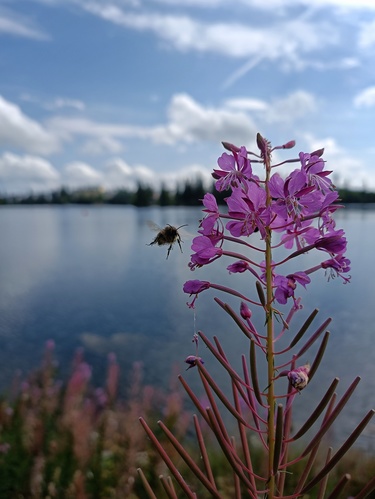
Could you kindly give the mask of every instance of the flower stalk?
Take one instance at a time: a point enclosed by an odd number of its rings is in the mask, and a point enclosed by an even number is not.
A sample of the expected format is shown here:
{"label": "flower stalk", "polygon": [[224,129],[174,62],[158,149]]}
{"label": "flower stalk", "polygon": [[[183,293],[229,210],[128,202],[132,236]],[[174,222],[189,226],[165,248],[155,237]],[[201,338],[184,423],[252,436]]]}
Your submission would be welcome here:
{"label": "flower stalk", "polygon": [[[349,400],[361,378],[357,377],[337,403],[335,390],[339,382],[336,377],[298,431],[292,433],[295,397],[304,396],[317,372],[325,352],[330,334],[327,330],[332,318],[325,319],[313,333],[309,331],[319,311],[315,308],[299,327],[295,322],[302,307],[301,288],[306,289],[314,273],[323,270],[331,277],[340,276],[346,285],[350,280],[350,261],[346,256],[347,241],[343,230],[336,228],[333,214],[339,209],[337,192],[329,177],[331,172],[324,169],[323,149],[308,153],[300,152],[298,157],[272,164],[271,155],[274,150],[288,150],[295,146],[294,140],[272,148],[269,141],[257,134],[256,141],[259,153],[250,152],[227,142],[223,143],[226,150],[218,160],[219,168],[212,171],[217,192],[228,191],[226,212],[221,214],[214,194],[206,193],[202,201],[204,217],[201,221],[197,236],[193,241],[189,267],[193,271],[209,265],[218,265],[229,259],[232,263],[227,268],[229,274],[241,274],[253,284],[245,289],[254,291],[245,293],[227,285],[196,279],[187,281],[182,289],[193,298],[188,306],[195,309],[199,295],[209,292],[225,293],[232,300],[239,300],[238,309],[215,296],[214,301],[233,321],[249,344],[249,360],[243,353],[241,357],[242,374],[232,365],[216,335],[213,344],[201,330],[193,336],[197,351],[185,361],[199,373],[206,400],[204,405],[183,377],[179,378],[185,390],[217,442],[228,465],[233,471],[232,497],[245,497],[271,499],[299,498],[316,487],[320,498],[328,491],[328,475],[351,447],[372,418],[374,411],[369,411],[333,456],[328,452],[325,464],[319,467],[317,457],[328,431]],[[166,435],[203,486],[215,497],[226,497],[213,473],[197,416],[194,420],[199,450],[203,463],[202,471],[165,426],[159,423]],[[198,355],[198,340],[202,340],[203,344],[229,377],[233,400]],[[290,273],[290,264],[297,262],[309,252],[316,252],[321,258],[321,263],[303,270],[298,266]],[[253,461],[251,439],[256,439],[264,454],[263,464],[259,466]],[[292,489],[287,478],[303,460],[307,464]],[[169,468],[168,457],[160,443],[141,422]],[[351,477],[345,473],[330,493],[340,493]],[[284,178],[275,170],[281,165],[291,165],[300,164]],[[319,344],[311,365],[302,360],[319,339]],[[302,452],[292,445],[306,437],[307,431],[312,433]],[[277,349],[277,343],[289,333],[292,340]],[[238,430],[236,437],[231,435],[233,428],[226,423],[231,418]],[[371,482],[360,493],[363,497],[375,484]],[[288,256],[277,257],[282,246],[288,251]],[[187,484],[180,476],[178,482],[184,491]],[[252,169],[262,165],[264,171],[257,172]],[[240,251],[233,251],[233,245],[239,245]],[[176,479],[176,469],[172,466],[171,472]],[[316,427],[325,410],[322,424]],[[288,263],[288,273],[283,269]]]}

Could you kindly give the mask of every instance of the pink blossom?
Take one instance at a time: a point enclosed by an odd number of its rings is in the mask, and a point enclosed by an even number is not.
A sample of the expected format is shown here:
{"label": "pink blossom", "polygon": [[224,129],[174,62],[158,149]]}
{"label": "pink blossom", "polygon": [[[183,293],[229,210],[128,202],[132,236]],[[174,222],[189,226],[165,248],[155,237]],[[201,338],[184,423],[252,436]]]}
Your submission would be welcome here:
{"label": "pink blossom", "polygon": [[250,161],[247,156],[247,152],[246,148],[242,146],[238,152],[233,149],[231,156],[227,153],[223,153],[218,160],[218,164],[222,170],[214,170],[213,175],[214,179],[218,179],[216,183],[216,190],[221,191],[225,190],[231,187],[238,187],[239,183],[246,179],[250,179],[252,175],[252,170]]}

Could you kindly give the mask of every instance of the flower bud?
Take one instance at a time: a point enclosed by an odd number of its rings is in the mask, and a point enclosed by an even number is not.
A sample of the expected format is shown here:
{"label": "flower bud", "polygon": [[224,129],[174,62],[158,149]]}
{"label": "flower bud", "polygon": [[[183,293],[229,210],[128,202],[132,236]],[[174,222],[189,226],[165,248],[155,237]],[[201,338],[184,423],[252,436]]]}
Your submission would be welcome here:
{"label": "flower bud", "polygon": [[222,144],[224,148],[232,152],[234,152],[238,153],[240,150],[240,148],[228,142],[224,142],[223,140]]}
{"label": "flower bud", "polygon": [[282,148],[285,149],[290,149],[294,147],[296,143],[296,141],[294,140],[292,140],[290,141],[285,144],[283,144]]}
{"label": "flower bud", "polygon": [[310,366],[311,365],[307,364],[304,366],[302,366],[288,372],[287,376],[292,386],[295,388],[299,391],[306,387],[309,381],[308,374],[310,370]]}
{"label": "flower bud", "polygon": [[185,359],[185,363],[189,364],[189,367],[185,370],[187,370],[195,366],[196,366],[198,361],[203,364],[204,364],[204,362],[201,358],[194,355],[190,355]]}
{"label": "flower bud", "polygon": [[257,144],[258,147],[263,154],[265,154],[267,149],[267,144],[266,140],[262,137],[260,133],[258,132],[256,136],[256,140]]}
{"label": "flower bud", "polygon": [[320,148],[322,149],[319,149],[311,153],[310,156],[316,156],[320,157],[322,156],[324,152],[324,148]]}
{"label": "flower bud", "polygon": [[252,313],[251,311],[245,302],[242,301],[240,307],[240,314],[243,319],[248,320],[246,319],[251,319]]}

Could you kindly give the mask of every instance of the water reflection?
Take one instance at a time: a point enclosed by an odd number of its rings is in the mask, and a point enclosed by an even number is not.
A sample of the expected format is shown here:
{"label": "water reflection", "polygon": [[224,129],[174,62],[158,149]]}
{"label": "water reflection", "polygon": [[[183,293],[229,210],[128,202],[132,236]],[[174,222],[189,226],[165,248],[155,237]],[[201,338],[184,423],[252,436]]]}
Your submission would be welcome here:
{"label": "water reflection", "polygon": [[[182,360],[194,350],[191,340],[195,328],[202,329],[209,338],[216,334],[231,359],[239,366],[241,353],[247,354],[248,346],[230,319],[213,301],[215,294],[210,291],[198,299],[195,315],[186,305],[187,297],[182,292],[182,285],[188,279],[196,278],[236,286],[245,293],[252,293],[252,283],[237,275],[228,276],[224,265],[211,265],[191,273],[187,267],[190,251],[190,241],[185,240],[182,255],[176,246],[166,261],[166,247],[148,246],[155,234],[148,228],[147,221],[151,220],[160,226],[189,224],[188,231],[195,233],[201,213],[199,209],[188,208],[76,207],[1,207],[0,212],[0,259],[0,360],[2,367],[0,387],[7,386],[18,368],[28,371],[39,363],[45,340],[55,339],[62,372],[68,371],[73,353],[77,347],[84,347],[87,360],[93,364],[97,382],[103,381],[107,353],[115,351],[119,358],[125,383],[133,361],[144,361],[146,381],[167,385],[172,367],[176,362],[182,372],[186,368]],[[306,397],[313,402],[325,391],[334,376],[341,377],[339,393],[343,392],[357,374],[364,378],[340,422],[340,429],[349,429],[374,404],[375,362],[373,306],[374,300],[374,269],[371,250],[375,241],[375,211],[346,209],[337,214],[338,226],[345,229],[349,243],[348,255],[352,262],[352,284],[344,285],[337,279],[328,283],[323,273],[314,275],[307,293],[301,292],[305,307],[297,318],[286,340],[290,339],[314,307],[320,309],[316,327],[329,316],[333,317],[330,343],[319,375],[297,401],[297,409],[302,415],[306,410]],[[216,377],[222,377],[222,371],[208,355],[206,364]],[[314,255],[308,255],[301,261],[299,271],[314,264]],[[375,428],[362,439],[364,445],[375,445]],[[194,369],[185,374],[193,385],[198,378]],[[254,322],[262,327],[263,317],[255,312]],[[238,307],[236,300],[222,297],[234,307]]]}

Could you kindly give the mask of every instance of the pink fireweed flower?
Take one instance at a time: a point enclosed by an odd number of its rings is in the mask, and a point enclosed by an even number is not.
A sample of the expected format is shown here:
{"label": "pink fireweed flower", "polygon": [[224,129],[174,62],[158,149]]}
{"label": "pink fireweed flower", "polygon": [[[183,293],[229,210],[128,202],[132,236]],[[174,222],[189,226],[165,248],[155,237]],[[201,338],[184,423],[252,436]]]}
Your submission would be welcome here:
{"label": "pink fireweed flower", "polygon": [[325,236],[319,238],[314,242],[314,246],[318,249],[327,252],[331,254],[342,254],[346,251],[347,241],[343,234],[345,234],[344,230],[340,229],[340,230],[328,232]]}
{"label": "pink fireweed flower", "polygon": [[250,264],[242,260],[240,260],[228,266],[227,269],[229,273],[242,273],[250,269]]}
{"label": "pink fireweed flower", "polygon": [[312,220],[307,221],[303,221],[300,225],[296,224],[291,225],[283,231],[284,233],[281,238],[281,242],[286,249],[292,249],[295,242],[297,249],[300,249],[304,247],[306,242],[306,238],[311,230],[316,230],[311,226]]}
{"label": "pink fireweed flower", "polygon": [[333,185],[331,179],[327,178],[333,171],[324,171],[324,160],[317,155],[300,152],[299,157],[301,162],[302,170],[307,174],[307,180],[309,185],[313,185],[324,194],[333,189]]}
{"label": "pink fireweed flower", "polygon": [[350,282],[350,276],[346,277],[342,275],[350,271],[350,260],[343,255],[344,254],[340,254],[333,258],[325,261],[320,264],[322,268],[327,270],[329,277],[333,279],[337,276],[341,277],[344,281],[344,283]]}
{"label": "pink fireweed flower", "polygon": [[190,294],[190,296],[195,295],[195,296],[191,303],[187,303],[190,309],[195,307],[195,302],[198,296],[198,294],[205,290],[210,288],[211,284],[207,281],[194,280],[190,280],[186,282],[185,282],[183,286],[183,291],[186,293]]}
{"label": "pink fireweed flower", "polygon": [[216,247],[216,244],[222,242],[222,236],[220,233],[219,235],[203,236],[199,236],[193,239],[193,242],[191,247],[194,252],[191,256],[191,261],[189,264],[190,269],[193,270],[198,267],[208,264],[220,257],[223,253],[222,247]]}
{"label": "pink fireweed flower", "polygon": [[320,211],[324,197],[320,192],[315,190],[315,186],[306,186],[306,175],[299,170],[295,170],[284,181],[280,175],[276,173],[270,178],[269,185],[270,193],[273,199],[272,208],[274,212],[286,221],[292,221],[299,222],[305,216],[313,214]]}
{"label": "pink fireweed flower", "polygon": [[200,224],[202,228],[199,232],[202,234],[207,236],[212,234],[214,230],[215,225],[220,217],[220,216],[216,199],[211,193],[206,193],[202,201],[205,208],[203,211],[207,214]]}
{"label": "pink fireweed flower", "polygon": [[259,230],[260,234],[263,239],[266,237],[266,229],[265,227],[269,225],[271,216],[269,210],[266,205],[266,195],[265,190],[253,182],[248,182],[246,192],[240,189],[233,189],[231,196],[227,198],[228,212],[229,216],[235,220],[229,222],[225,225],[227,229],[233,237],[248,236]]}
{"label": "pink fireweed flower", "polygon": [[305,272],[295,272],[297,273],[286,275],[288,276],[276,275],[274,278],[273,283],[276,288],[274,295],[278,303],[282,304],[286,304],[289,297],[295,298],[294,294],[298,283],[306,288],[306,285],[312,281]]}
{"label": "pink fireweed flower", "polygon": [[299,391],[300,391],[306,387],[309,381],[309,379],[308,375],[310,371],[310,366],[311,365],[307,364],[306,365],[299,367],[288,372],[287,376],[292,386]]}
{"label": "pink fireweed flower", "polygon": [[188,368],[186,370],[196,366],[198,362],[199,362],[204,365],[204,361],[199,357],[194,355],[190,355],[185,359],[185,363],[189,364]]}
{"label": "pink fireweed flower", "polygon": [[230,187],[238,187],[239,183],[246,179],[250,179],[252,176],[252,169],[250,161],[247,156],[247,150],[243,145],[238,152],[233,149],[231,155],[227,153],[223,153],[217,161],[221,169],[220,171],[215,169],[212,175],[217,181],[215,185],[218,191],[222,191],[226,190]]}

